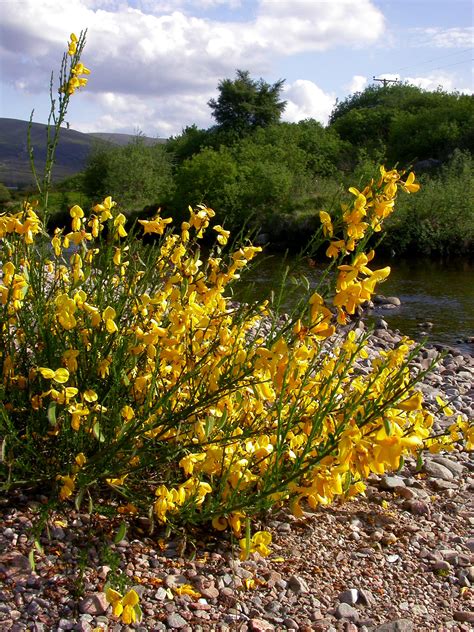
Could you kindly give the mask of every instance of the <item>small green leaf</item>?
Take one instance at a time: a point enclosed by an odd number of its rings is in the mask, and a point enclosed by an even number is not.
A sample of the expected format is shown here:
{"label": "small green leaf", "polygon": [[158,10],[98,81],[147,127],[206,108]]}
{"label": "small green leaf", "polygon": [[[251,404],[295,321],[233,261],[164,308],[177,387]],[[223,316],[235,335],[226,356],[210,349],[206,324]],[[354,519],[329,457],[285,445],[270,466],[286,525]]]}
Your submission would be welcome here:
{"label": "small green leaf", "polygon": [[85,488],[81,488],[75,498],[75,502],[74,500],[75,506],[77,511],[80,511],[80,508],[83,500]]}
{"label": "small green leaf", "polygon": [[139,604],[136,604],[134,607],[134,611],[136,615],[137,619],[138,623],[139,622],[142,620],[143,616],[142,610]]}
{"label": "small green leaf", "polygon": [[349,489],[352,482],[352,476],[351,472],[346,472],[343,483],[343,489],[344,493],[347,493]]}
{"label": "small green leaf", "polygon": [[117,544],[122,541],[125,537],[127,532],[127,526],[125,522],[122,522],[114,538],[114,543]]}
{"label": "small green leaf", "polygon": [[35,560],[34,557],[34,549],[31,549],[30,554],[29,552],[28,558],[30,565],[32,571],[35,572],[36,566]]}
{"label": "small green leaf", "polygon": [[47,411],[47,415],[50,425],[55,426],[57,425],[56,412],[56,405],[57,405],[55,401],[51,401],[49,404]]}
{"label": "small green leaf", "polygon": [[42,546],[38,540],[35,540],[34,542],[34,546],[39,553],[42,554],[44,553],[43,547]]}
{"label": "small green leaf", "polygon": [[189,284],[187,278],[183,278],[180,285],[180,291],[181,299],[184,299],[187,293]]}
{"label": "small green leaf", "polygon": [[102,432],[98,421],[97,420],[93,427],[93,434],[96,439],[100,442],[105,442],[105,437]]}
{"label": "small green leaf", "polygon": [[417,455],[416,470],[416,471],[420,471],[422,469],[423,463],[423,458],[421,450],[420,450]]}

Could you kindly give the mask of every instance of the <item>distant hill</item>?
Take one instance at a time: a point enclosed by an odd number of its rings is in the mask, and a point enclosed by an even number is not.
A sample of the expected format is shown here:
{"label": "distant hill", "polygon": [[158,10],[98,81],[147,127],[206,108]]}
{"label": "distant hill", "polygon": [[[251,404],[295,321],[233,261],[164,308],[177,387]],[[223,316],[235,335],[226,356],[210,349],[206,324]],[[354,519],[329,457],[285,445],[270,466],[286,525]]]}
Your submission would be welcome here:
{"label": "distant hill", "polygon": [[[129,144],[137,135],[124,134],[120,133],[91,133],[87,135],[110,143],[123,146]],[[158,143],[162,144],[166,143],[167,139],[161,138],[153,138],[139,135],[140,137],[146,145],[152,145]]]}
{"label": "distant hill", "polygon": [[[10,187],[20,187],[34,183],[31,173],[27,148],[27,139],[28,121],[0,117],[0,182]],[[60,138],[56,153],[56,158],[53,173],[53,180],[58,181],[75,174],[84,169],[88,157],[93,147],[98,144],[125,145],[132,141],[137,136],[126,134],[100,133],[86,134],[70,129],[62,128]],[[39,174],[43,173],[46,156],[46,124],[33,123],[31,133],[32,142],[36,167]],[[143,137],[147,145],[157,142],[164,143],[167,139],[155,139]]]}

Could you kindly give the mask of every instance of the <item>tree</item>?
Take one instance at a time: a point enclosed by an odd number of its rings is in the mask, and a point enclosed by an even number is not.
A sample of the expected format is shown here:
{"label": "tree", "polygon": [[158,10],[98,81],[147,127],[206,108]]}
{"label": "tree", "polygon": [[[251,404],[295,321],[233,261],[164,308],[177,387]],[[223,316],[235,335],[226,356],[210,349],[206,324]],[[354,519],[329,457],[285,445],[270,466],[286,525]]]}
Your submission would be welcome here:
{"label": "tree", "polygon": [[0,183],[0,203],[3,204],[9,201],[10,201],[11,197],[10,191],[8,189],[3,183]]}
{"label": "tree", "polygon": [[159,203],[173,193],[172,168],[170,156],[161,144],[146,145],[144,139],[139,136],[126,146],[107,147],[101,146],[90,156],[84,175],[84,192],[96,201],[107,194],[114,197],[122,204],[136,209],[150,204]]}
{"label": "tree", "polygon": [[286,101],[280,101],[280,95],[285,80],[280,80],[271,86],[261,78],[257,81],[252,79],[248,71],[236,70],[236,80],[225,79],[218,84],[219,95],[217,99],[212,99],[208,102],[218,126],[222,131],[235,133],[239,137],[258,127],[265,127],[278,121],[286,105]]}
{"label": "tree", "polygon": [[434,159],[445,160],[456,148],[473,152],[474,146],[474,101],[472,96],[445,92],[443,90],[429,91],[407,84],[396,84],[387,86],[369,86],[362,92],[358,92],[348,97],[336,106],[330,118],[330,129],[336,130],[342,139],[351,143],[354,147],[365,150],[373,157],[382,151],[389,163],[393,164],[399,162],[406,164],[415,160]]}

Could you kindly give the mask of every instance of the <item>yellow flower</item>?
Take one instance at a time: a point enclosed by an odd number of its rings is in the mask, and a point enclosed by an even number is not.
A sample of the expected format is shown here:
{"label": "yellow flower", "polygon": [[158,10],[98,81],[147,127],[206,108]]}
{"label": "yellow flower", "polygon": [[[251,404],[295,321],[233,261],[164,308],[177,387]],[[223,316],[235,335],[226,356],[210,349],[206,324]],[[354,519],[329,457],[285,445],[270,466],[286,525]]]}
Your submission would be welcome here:
{"label": "yellow flower", "polygon": [[135,416],[134,410],[130,407],[130,406],[126,405],[121,409],[121,414],[123,418],[127,421],[131,421]]}
{"label": "yellow flower", "polygon": [[174,588],[174,592],[179,595],[188,595],[194,599],[199,599],[202,595],[194,589],[191,585],[187,584],[183,584]]}
{"label": "yellow flower", "polygon": [[406,411],[420,410],[422,408],[423,396],[421,392],[415,392],[412,396],[402,402],[397,404],[396,407],[401,410]]}
{"label": "yellow flower", "polygon": [[70,216],[72,217],[72,221],[71,225],[73,231],[80,231],[81,227],[81,220],[84,216],[84,212],[80,206],[74,205],[70,210]]}
{"label": "yellow flower", "polygon": [[143,226],[144,230],[144,234],[154,234],[163,235],[167,225],[173,222],[172,218],[161,218],[158,214],[151,220],[137,220]]}
{"label": "yellow flower", "polygon": [[69,349],[62,354],[62,360],[66,367],[70,373],[77,371],[78,367],[77,359],[79,355],[79,350],[75,349]]}
{"label": "yellow flower", "polygon": [[63,484],[60,490],[59,495],[60,500],[64,500],[68,498],[73,494],[75,487],[75,476],[68,476],[70,475],[62,476],[60,475],[56,478],[61,481]]}
{"label": "yellow flower", "polygon": [[107,196],[102,203],[94,206],[93,209],[96,213],[100,213],[99,219],[101,223],[113,217],[112,216],[111,210],[116,206],[116,202],[112,200],[111,196]]}
{"label": "yellow flower", "polygon": [[345,251],[346,245],[345,240],[332,240],[330,244],[326,251],[326,256],[330,258],[334,258],[338,257],[340,253]]}
{"label": "yellow flower", "polygon": [[114,222],[115,231],[114,234],[114,239],[118,239],[120,237],[125,237],[127,236],[127,232],[125,231],[124,226],[126,222],[126,216],[121,213],[120,213],[115,217]]}
{"label": "yellow flower", "polygon": [[89,403],[92,403],[98,400],[98,396],[96,392],[91,389],[87,389],[89,390],[84,391],[83,396],[84,400]]}
{"label": "yellow flower", "polygon": [[38,367],[38,369],[41,374],[45,379],[49,379],[54,381],[58,383],[66,383],[69,378],[69,371],[64,368],[60,368],[55,371],[51,369],[44,367]]}
{"label": "yellow flower", "polygon": [[84,74],[89,75],[91,71],[87,68],[81,63],[77,63],[71,70],[71,72],[75,75],[79,75]]}
{"label": "yellow flower", "polygon": [[83,467],[87,460],[86,456],[81,452],[82,453],[77,454],[75,458],[75,461],[78,467],[81,468]]}
{"label": "yellow flower", "polygon": [[228,241],[228,239],[230,235],[230,231],[225,230],[222,226],[218,225],[214,225],[213,228],[218,234],[217,239],[218,243],[222,245],[226,245]]}
{"label": "yellow flower", "polygon": [[68,50],[67,54],[71,56],[72,56],[76,53],[77,49],[78,38],[77,37],[74,33],[71,33],[70,37],[70,41],[68,44]]}
{"label": "yellow flower", "polygon": [[73,404],[67,409],[71,414],[71,426],[76,432],[79,431],[82,419],[82,417],[87,417],[89,414],[89,409],[85,407],[81,404]]}
{"label": "yellow flower", "polygon": [[323,233],[327,238],[327,236],[332,237],[333,235],[333,227],[330,215],[325,211],[320,211],[319,215],[323,228]]}
{"label": "yellow flower", "polygon": [[259,531],[254,534],[249,543],[249,547],[247,550],[247,539],[245,538],[239,540],[241,551],[240,559],[244,560],[247,559],[248,555],[253,552],[257,552],[264,557],[268,556],[271,553],[268,545],[272,542],[272,537],[270,533],[266,531]]}
{"label": "yellow flower", "polygon": [[415,183],[415,175],[412,171],[408,176],[405,182],[402,182],[401,184],[403,188],[407,193],[411,193],[416,192],[420,189],[420,185],[417,183]]}
{"label": "yellow flower", "polygon": [[454,412],[444,400],[438,395],[437,397],[436,395],[436,400],[442,411],[444,415],[449,416],[453,416]]}
{"label": "yellow flower", "polygon": [[117,332],[118,328],[114,320],[116,316],[116,312],[112,307],[108,306],[103,312],[102,317],[106,325],[107,332],[111,334]]}

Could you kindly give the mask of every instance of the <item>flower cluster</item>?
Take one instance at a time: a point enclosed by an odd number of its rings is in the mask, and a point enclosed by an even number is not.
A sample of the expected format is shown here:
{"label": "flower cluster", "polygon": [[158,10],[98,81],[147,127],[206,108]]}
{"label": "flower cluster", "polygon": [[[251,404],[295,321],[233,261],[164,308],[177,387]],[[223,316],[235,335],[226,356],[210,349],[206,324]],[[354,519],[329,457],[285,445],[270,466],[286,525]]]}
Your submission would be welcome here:
{"label": "flower cluster", "polygon": [[70,96],[78,89],[86,86],[88,81],[89,80],[81,75],[90,75],[90,70],[84,66],[84,64],[77,59],[78,55],[78,48],[79,40],[73,32],[70,36],[70,41],[68,44],[67,56],[73,57],[71,64],[69,75],[60,90]]}
{"label": "flower cluster", "polygon": [[390,272],[389,267],[374,271],[366,266],[375,254],[372,250],[367,256],[363,251],[359,252],[359,244],[372,233],[381,231],[383,222],[393,211],[398,189],[411,193],[418,191],[420,185],[415,182],[415,176],[411,172],[404,181],[397,170],[386,171],[382,165],[380,171],[381,176],[377,182],[373,180],[361,191],[353,187],[348,190],[355,198],[351,205],[343,205],[342,210],[341,235],[335,237],[336,229],[328,213],[324,211],[319,212],[324,235],[331,238],[326,254],[331,258],[337,258],[355,252],[351,265],[343,264],[338,266],[339,272],[334,303],[338,310],[338,321],[343,324],[347,322],[347,316],[355,313],[356,309],[371,298],[376,284],[386,278]]}

